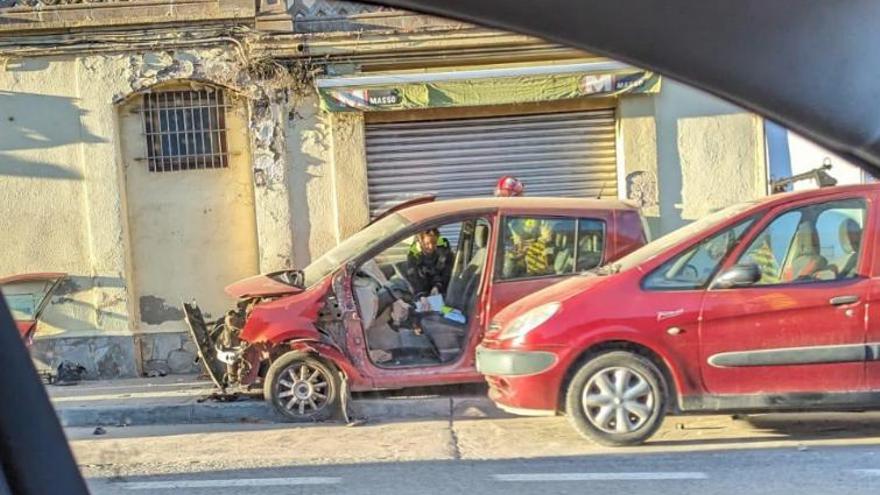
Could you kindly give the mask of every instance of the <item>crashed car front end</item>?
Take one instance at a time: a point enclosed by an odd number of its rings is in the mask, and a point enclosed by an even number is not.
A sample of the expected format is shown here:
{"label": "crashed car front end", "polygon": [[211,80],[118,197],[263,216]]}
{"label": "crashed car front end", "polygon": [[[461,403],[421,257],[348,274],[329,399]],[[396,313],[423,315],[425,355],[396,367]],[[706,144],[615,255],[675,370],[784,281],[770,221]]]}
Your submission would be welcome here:
{"label": "crashed car front end", "polygon": [[[259,303],[259,299],[253,298],[240,301],[235,309],[228,311],[224,317],[212,322],[206,322],[200,308],[195,302],[184,304],[185,316],[194,341],[197,345],[199,359],[205,364],[205,369],[216,386],[225,391],[231,385],[245,385],[254,380],[248,380],[254,361],[259,362],[261,356],[253,356],[254,352],[260,354],[259,349],[248,345],[240,339],[241,331],[253,307]],[[248,358],[244,358],[247,350]]]}
{"label": "crashed car front end", "polygon": [[287,351],[291,341],[323,341],[329,338],[326,332],[319,331],[318,325],[322,309],[328,306],[327,298],[334,299],[328,279],[307,289],[291,284],[297,281],[291,272],[278,272],[249,278],[228,286],[225,292],[238,299],[237,305],[215,321],[206,321],[203,312],[196,303],[184,303],[185,317],[198,350],[199,359],[204,362],[206,371],[217,387],[224,391],[230,388],[248,389],[260,385],[267,368],[277,355]]}

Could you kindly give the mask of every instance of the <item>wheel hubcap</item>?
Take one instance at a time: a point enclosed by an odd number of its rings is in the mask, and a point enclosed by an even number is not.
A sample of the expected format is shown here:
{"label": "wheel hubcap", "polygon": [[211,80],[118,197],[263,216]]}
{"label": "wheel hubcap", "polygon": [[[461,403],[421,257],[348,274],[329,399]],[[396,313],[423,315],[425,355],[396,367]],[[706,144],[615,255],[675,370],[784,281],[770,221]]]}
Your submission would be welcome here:
{"label": "wheel hubcap", "polygon": [[323,371],[316,367],[301,363],[294,363],[285,369],[281,374],[276,386],[278,403],[295,415],[310,415],[324,408],[328,402],[328,380]]}
{"label": "wheel hubcap", "polygon": [[582,405],[588,419],[594,426],[605,432],[612,433],[628,433],[638,430],[650,419],[655,407],[654,393],[646,379],[639,373],[629,368],[615,367],[601,370],[592,376],[583,391]]}

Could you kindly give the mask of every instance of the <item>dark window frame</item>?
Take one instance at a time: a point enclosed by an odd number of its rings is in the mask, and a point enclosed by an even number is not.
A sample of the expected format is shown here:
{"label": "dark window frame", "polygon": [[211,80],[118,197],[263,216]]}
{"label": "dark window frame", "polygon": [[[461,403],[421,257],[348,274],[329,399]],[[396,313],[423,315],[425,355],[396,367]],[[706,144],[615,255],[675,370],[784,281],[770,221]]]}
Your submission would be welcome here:
{"label": "dark window frame", "polygon": [[[833,199],[814,203],[800,204],[780,211],[764,223],[760,230],[754,234],[735,261],[739,262],[766,229],[770,227],[773,223],[784,215],[809,208],[836,203],[861,202],[864,209],[863,235],[870,221],[872,204],[868,198],[860,196]],[[826,280],[819,279],[781,282],[773,284],[753,285],[738,287],[734,289],[752,289],[775,288],[797,286],[803,286],[807,284],[828,284],[857,281],[865,277],[856,272],[854,276],[846,278],[838,278]],[[866,251],[864,236],[859,248],[857,267],[863,262]],[[794,238],[797,234],[797,229],[790,242],[789,249],[783,261],[782,268],[786,264],[791,253],[791,246],[794,242]],[[824,213],[827,209],[811,218],[813,223],[817,222],[820,215]],[[731,290],[735,288],[717,289],[720,290]],[[801,214],[800,223],[805,215]]]}
{"label": "dark window frame", "polygon": [[[608,249],[607,220],[599,217],[583,217],[559,215],[537,215],[516,214],[512,215],[503,215],[499,216],[498,235],[495,247],[495,258],[493,262],[492,283],[502,283],[565,277],[576,275],[582,271],[577,270],[578,254],[578,243],[580,239],[580,220],[599,222],[602,227],[602,240],[603,244],[602,257],[599,266],[606,262]],[[561,274],[551,274],[527,276],[522,276],[507,278],[502,277],[504,257],[504,246],[505,236],[508,231],[507,222],[512,219],[562,220],[574,220],[573,259],[572,272]]]}

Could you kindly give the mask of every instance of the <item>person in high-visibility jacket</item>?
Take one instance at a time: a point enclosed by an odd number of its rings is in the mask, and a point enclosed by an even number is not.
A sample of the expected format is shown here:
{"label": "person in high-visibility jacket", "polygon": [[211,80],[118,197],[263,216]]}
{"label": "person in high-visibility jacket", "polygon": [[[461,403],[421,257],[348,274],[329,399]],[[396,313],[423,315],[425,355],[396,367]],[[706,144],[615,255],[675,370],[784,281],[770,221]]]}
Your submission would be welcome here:
{"label": "person in high-visibility jacket", "polygon": [[418,234],[416,241],[412,243],[407,256],[407,271],[406,275],[417,297],[436,294],[444,294],[449,283],[454,261],[454,256],[449,241],[440,235],[438,229],[432,229]]}
{"label": "person in high-visibility jacket", "polygon": [[527,276],[536,276],[545,275],[553,273],[554,265],[555,246],[553,244],[553,231],[552,224],[545,220],[541,225],[539,231],[539,236],[535,239],[531,240],[525,248],[524,258],[526,271]]}
{"label": "person in high-visibility jacket", "polygon": [[544,275],[552,273],[554,264],[553,225],[548,221],[543,221],[533,218],[519,219],[518,226],[515,230],[509,220],[510,237],[505,244],[505,258],[503,272],[504,278]]}

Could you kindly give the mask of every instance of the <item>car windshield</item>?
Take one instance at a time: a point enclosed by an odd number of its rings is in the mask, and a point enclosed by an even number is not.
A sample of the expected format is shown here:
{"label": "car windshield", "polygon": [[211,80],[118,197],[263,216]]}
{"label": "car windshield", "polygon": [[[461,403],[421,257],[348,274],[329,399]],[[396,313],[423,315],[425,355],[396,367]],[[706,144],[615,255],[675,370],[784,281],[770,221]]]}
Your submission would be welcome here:
{"label": "car windshield", "polygon": [[393,213],[368,226],[345,240],[335,247],[331,249],[308,265],[303,271],[303,279],[305,287],[309,287],[317,283],[338,267],[354,258],[358,255],[367,251],[385,239],[411,225],[407,219],[398,213]]}
{"label": "car windshield", "polygon": [[707,231],[739,214],[755,205],[758,201],[750,201],[736,204],[712,213],[688,225],[663,236],[643,246],[609,266],[613,267],[613,272],[624,271],[639,265],[651,259],[670,248],[702,232]]}

